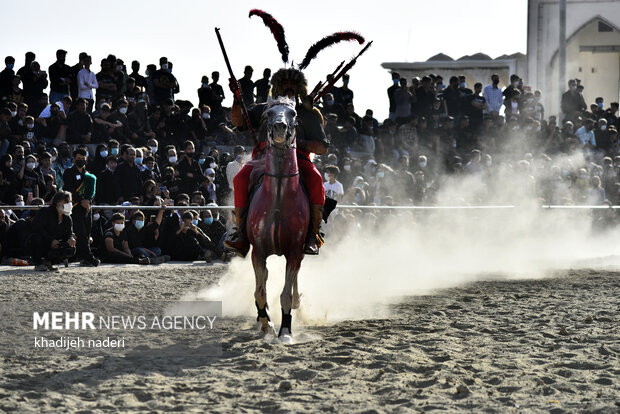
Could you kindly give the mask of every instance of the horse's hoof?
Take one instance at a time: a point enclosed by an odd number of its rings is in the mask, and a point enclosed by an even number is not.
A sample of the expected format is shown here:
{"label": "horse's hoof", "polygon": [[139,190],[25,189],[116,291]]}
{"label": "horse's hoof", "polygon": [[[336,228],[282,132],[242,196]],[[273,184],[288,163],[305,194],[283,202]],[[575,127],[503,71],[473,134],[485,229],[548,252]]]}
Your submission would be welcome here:
{"label": "horse's hoof", "polygon": [[287,344],[291,344],[293,343],[293,339],[291,335],[289,334],[281,334],[278,338],[278,340],[282,343]]}
{"label": "horse's hoof", "polygon": [[261,332],[266,335],[272,334],[273,336],[277,335],[276,328],[275,330],[275,326],[272,321],[267,321],[269,322],[263,323],[259,322],[258,324]]}

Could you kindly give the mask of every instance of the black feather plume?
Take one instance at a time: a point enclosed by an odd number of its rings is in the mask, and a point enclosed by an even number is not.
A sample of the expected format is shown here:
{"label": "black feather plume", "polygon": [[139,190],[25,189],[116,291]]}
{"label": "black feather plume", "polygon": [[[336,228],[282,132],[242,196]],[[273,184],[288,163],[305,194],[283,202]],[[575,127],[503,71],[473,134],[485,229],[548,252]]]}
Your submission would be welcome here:
{"label": "black feather plume", "polygon": [[252,9],[249,13],[249,18],[255,15],[261,17],[265,25],[269,28],[273,35],[277,43],[278,48],[280,52],[284,63],[288,62],[289,48],[287,43],[286,43],[284,30],[281,24],[270,14],[264,11],[257,9]]}
{"label": "black feather plume", "polygon": [[300,71],[304,69],[309,65],[310,61],[314,59],[320,51],[326,48],[342,41],[348,41],[355,40],[359,42],[359,44],[363,44],[366,40],[360,34],[353,32],[337,32],[328,36],[327,36],[320,40],[309,48],[303,60],[299,66]]}

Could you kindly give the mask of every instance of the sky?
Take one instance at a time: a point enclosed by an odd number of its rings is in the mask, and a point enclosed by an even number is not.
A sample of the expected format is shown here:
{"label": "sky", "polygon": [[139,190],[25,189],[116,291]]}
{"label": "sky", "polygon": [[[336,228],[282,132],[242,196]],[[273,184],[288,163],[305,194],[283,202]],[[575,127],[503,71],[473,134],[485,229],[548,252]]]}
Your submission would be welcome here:
{"label": "sky", "polygon": [[[370,107],[379,120],[386,118],[388,105],[386,91],[391,82],[388,72],[380,66],[383,62],[406,61],[423,61],[440,52],[456,58],[481,51],[492,57],[526,51],[527,29],[527,0],[444,0],[424,1],[412,0],[399,3],[372,1],[244,1],[215,2],[203,0],[97,1],[86,0],[22,1],[0,0],[0,14],[15,17],[4,19],[5,40],[0,47],[0,56],[13,55],[16,59],[16,68],[23,66],[25,52],[30,50],[36,53],[37,60],[45,70],[55,59],[55,51],[60,48],[68,50],[67,65],[77,64],[79,52],[85,51],[93,57],[93,70],[99,72],[99,60],[111,53],[123,59],[129,69],[131,60],[140,60],[142,75],[148,63],[158,64],[159,57],[166,56],[174,65],[173,72],[180,84],[180,92],[175,98],[189,100],[196,105],[201,76],[216,70],[221,73],[222,83],[229,77],[213,29],[219,26],[235,75],[239,78],[243,76],[243,67],[248,64],[254,67],[254,81],[261,77],[264,68],[279,69],[283,65],[273,37],[258,17],[248,18],[249,9],[258,8],[269,12],[284,26],[292,61],[301,62],[309,46],[324,36],[341,30],[355,30],[374,43],[350,71],[350,88],[354,91],[356,112],[362,114]],[[361,48],[356,42],[337,45],[321,53],[305,71],[310,89],[343,60],[353,58]],[[506,29],[507,17],[513,22],[511,32]],[[229,92],[225,104],[231,105]]]}

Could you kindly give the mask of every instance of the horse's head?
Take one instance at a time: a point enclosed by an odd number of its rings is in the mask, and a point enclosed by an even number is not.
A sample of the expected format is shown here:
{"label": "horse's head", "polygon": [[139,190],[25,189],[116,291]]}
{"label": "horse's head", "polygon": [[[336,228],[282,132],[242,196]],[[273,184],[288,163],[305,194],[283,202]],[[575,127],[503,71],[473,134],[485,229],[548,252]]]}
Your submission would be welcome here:
{"label": "horse's head", "polygon": [[267,108],[263,114],[263,122],[265,122],[268,144],[271,146],[282,148],[290,148],[294,144],[296,137],[296,118],[297,114],[295,108],[295,101],[286,97],[279,97],[276,99],[268,98]]}

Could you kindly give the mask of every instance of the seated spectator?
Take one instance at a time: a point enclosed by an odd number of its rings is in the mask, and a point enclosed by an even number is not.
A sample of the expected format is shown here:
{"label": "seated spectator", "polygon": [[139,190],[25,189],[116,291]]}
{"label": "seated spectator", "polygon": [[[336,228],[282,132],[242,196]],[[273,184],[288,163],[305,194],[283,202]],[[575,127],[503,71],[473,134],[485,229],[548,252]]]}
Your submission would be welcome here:
{"label": "seated spectator", "polygon": [[111,227],[105,232],[104,239],[104,249],[101,255],[103,262],[108,263],[142,264],[145,265],[150,263],[150,260],[146,257],[138,257],[133,255],[129,247],[127,233],[124,231],[125,227],[125,215],[116,212],[111,218],[110,223]]}
{"label": "seated spectator", "polygon": [[199,189],[203,196],[206,201],[217,203],[217,190],[215,182],[215,172],[213,168],[207,168],[204,173],[205,180],[200,184]]}
{"label": "seated spectator", "polygon": [[83,98],[78,98],[76,101],[76,109],[67,116],[66,123],[67,127],[66,134],[67,142],[74,144],[89,144],[91,141],[91,137],[93,133],[93,122],[90,116],[87,112],[87,101]]}
{"label": "seated spectator", "polygon": [[139,210],[134,212],[128,225],[125,229],[126,236],[131,254],[135,257],[144,257],[149,258],[151,264],[157,264],[169,261],[170,257],[161,255],[161,248],[155,245],[148,243],[157,240],[154,234],[158,227],[156,223],[152,222],[145,224],[145,215]]}
{"label": "seated spectator", "polygon": [[111,109],[109,105],[104,103],[100,109],[100,113],[93,118],[93,143],[100,143],[109,141],[114,134],[115,136],[115,131],[123,127],[121,123],[111,118]]}
{"label": "seated spectator", "polygon": [[34,219],[32,228],[33,232],[28,243],[31,247],[31,256],[36,271],[54,271],[58,269],[53,266],[53,263],[62,261],[70,258],[75,255],[76,238],[73,234],[72,219],[71,221],[72,204],[71,193],[64,191],[59,191],[54,196],[50,206],[38,211]]}
{"label": "seated spectator", "polygon": [[96,184],[96,191],[95,196],[96,204],[105,205],[114,205],[118,200],[120,196],[120,187],[118,184],[117,177],[115,173],[117,166],[117,157],[110,155],[106,159],[106,169],[98,173],[98,178]]}
{"label": "seated spectator", "polygon": [[344,195],[344,189],[341,182],[337,181],[337,176],[341,173],[338,167],[334,165],[328,165],[325,169],[326,171],[327,179],[324,184],[325,193],[326,197],[331,198],[339,202],[341,201]]}
{"label": "seated spectator", "polygon": [[213,247],[211,241],[198,226],[198,217],[197,213],[188,210],[181,215],[182,221],[180,227],[176,232],[174,253],[170,256],[176,260],[187,261],[204,260],[211,261],[211,256],[208,247]]}
{"label": "seated spectator", "polygon": [[33,232],[32,224],[35,214],[39,212],[25,210],[16,213],[21,217],[10,225],[6,232],[6,238],[4,246],[4,252],[6,256],[24,259],[28,259],[30,250],[31,236]]}

